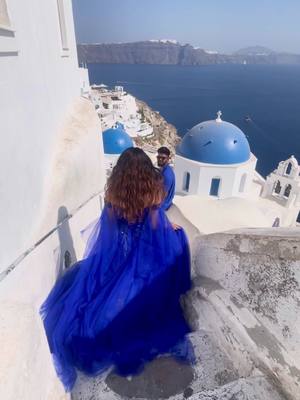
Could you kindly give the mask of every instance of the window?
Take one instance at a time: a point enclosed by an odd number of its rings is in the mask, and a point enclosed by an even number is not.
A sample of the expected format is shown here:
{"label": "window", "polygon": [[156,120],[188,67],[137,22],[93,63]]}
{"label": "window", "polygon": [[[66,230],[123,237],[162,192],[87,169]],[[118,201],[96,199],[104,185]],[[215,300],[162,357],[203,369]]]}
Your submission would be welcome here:
{"label": "window", "polygon": [[60,29],[61,37],[62,48],[63,52],[67,52],[69,49],[68,44],[67,33],[65,15],[65,8],[64,1],[66,0],[57,0],[57,2],[59,18]]}
{"label": "window", "polygon": [[284,191],[284,197],[288,198],[290,194],[292,187],[290,184],[287,184]]}
{"label": "window", "polygon": [[208,193],[212,196],[214,196],[218,197],[219,195],[220,181],[222,180],[219,178],[212,178],[211,183],[210,192]]}
{"label": "window", "polygon": [[189,191],[190,181],[190,173],[188,172],[186,172],[184,176],[184,179],[183,190],[187,192]]}
{"label": "window", "polygon": [[276,182],[275,182],[273,190],[273,194],[280,194],[281,190],[281,185],[279,180]]}
{"label": "window", "polygon": [[285,174],[288,175],[292,174],[291,173],[292,167],[292,163],[289,162],[286,168]]}
{"label": "window", "polygon": [[244,192],[245,186],[247,176],[246,172],[245,174],[243,174],[240,181],[239,190],[240,193]]}

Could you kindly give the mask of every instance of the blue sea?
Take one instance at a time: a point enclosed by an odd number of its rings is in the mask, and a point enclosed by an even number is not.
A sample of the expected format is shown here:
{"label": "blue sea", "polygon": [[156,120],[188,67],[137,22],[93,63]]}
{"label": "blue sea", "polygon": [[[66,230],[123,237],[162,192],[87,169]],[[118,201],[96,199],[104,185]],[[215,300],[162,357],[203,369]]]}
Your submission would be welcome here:
{"label": "blue sea", "polygon": [[[90,83],[104,83],[110,86],[117,85],[122,85],[129,93],[146,102],[163,116],[178,129],[179,134],[183,136],[189,129],[199,122],[215,118],[218,110],[223,111],[222,119],[236,124],[247,136],[252,151],[258,158],[257,169],[264,177],[276,168],[279,161],[286,159],[293,154],[300,162],[300,66],[254,65],[220,65],[198,66],[132,65],[113,65],[89,64]],[[251,119],[250,123],[245,121],[247,114]]]}

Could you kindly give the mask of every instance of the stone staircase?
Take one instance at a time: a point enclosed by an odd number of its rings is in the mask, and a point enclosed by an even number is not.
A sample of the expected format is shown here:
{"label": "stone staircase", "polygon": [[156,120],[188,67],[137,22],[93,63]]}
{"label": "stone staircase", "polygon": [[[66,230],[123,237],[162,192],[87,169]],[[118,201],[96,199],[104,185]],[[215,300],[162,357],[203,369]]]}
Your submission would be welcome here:
{"label": "stone staircase", "polygon": [[[193,329],[190,339],[194,347],[196,358],[196,365],[181,364],[169,357],[161,357],[148,364],[140,375],[127,379],[111,374],[104,378],[90,378],[80,375],[72,394],[72,400],[160,400],[164,399],[175,400],[300,400],[299,392],[297,388],[300,384],[300,372],[294,365],[297,346],[297,332],[292,332],[295,336],[295,350],[292,349],[288,340],[277,333],[277,326],[269,321],[264,315],[264,311],[274,311],[279,320],[282,319],[281,310],[278,306],[278,290],[271,291],[272,285],[265,303],[254,297],[264,292],[259,287],[252,291],[252,276],[264,259],[262,255],[256,255],[258,245],[268,243],[273,262],[260,268],[257,275],[263,280],[265,270],[271,274],[266,283],[273,281],[284,284],[286,277],[281,274],[291,271],[295,283],[298,262],[292,251],[297,245],[289,239],[275,238],[267,236],[250,236],[251,232],[247,232],[245,239],[238,235],[236,239],[232,234],[202,238],[198,244],[199,248],[193,247],[194,288],[183,300],[183,306],[186,315]],[[288,290],[282,300],[286,310],[289,306],[293,311],[295,291]],[[198,236],[194,228],[184,225],[184,220],[173,219],[185,227],[190,239]],[[288,259],[289,270],[281,263],[284,259]],[[281,249],[280,257],[273,254],[275,249]],[[245,290],[250,286],[249,293]],[[291,248],[291,253],[286,252]]]}
{"label": "stone staircase", "polygon": [[161,357],[150,363],[140,375],[133,376],[131,380],[110,374],[105,378],[89,378],[80,374],[72,394],[72,400],[110,400],[131,399],[135,400],[142,399],[156,400],[165,399],[179,400],[183,399],[198,400],[285,400],[284,395],[280,393],[273,383],[258,369],[250,364],[247,376],[243,376],[240,372],[236,370],[232,362],[213,339],[213,334],[203,328],[192,334],[190,338],[194,346],[197,360],[194,366],[179,363],[170,357]]}

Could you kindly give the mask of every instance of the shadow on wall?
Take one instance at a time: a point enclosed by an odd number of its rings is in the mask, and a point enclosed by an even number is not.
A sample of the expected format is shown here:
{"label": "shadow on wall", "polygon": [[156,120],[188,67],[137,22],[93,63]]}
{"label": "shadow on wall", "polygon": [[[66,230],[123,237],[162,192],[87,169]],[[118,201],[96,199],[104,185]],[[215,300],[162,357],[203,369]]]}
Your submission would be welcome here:
{"label": "shadow on wall", "polygon": [[280,227],[280,218],[278,217],[276,217],[273,223],[272,227]]}
{"label": "shadow on wall", "polygon": [[61,206],[58,210],[57,220],[58,228],[59,246],[56,250],[57,263],[56,261],[57,268],[56,273],[57,277],[61,276],[64,270],[68,268],[72,265],[77,261],[76,255],[70,230],[68,217],[69,217],[68,211],[65,206]]}

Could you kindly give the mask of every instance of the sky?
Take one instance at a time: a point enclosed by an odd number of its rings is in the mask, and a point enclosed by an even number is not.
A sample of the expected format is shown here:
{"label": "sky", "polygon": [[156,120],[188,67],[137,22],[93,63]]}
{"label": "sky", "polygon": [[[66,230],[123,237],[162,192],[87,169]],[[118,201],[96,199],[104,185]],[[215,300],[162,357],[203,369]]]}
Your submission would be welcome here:
{"label": "sky", "polygon": [[188,43],[203,49],[229,53],[248,46],[259,45],[267,47],[277,51],[300,53],[300,0],[73,0],[73,5],[77,43],[103,43],[126,42],[155,39],[174,39],[183,44]]}

